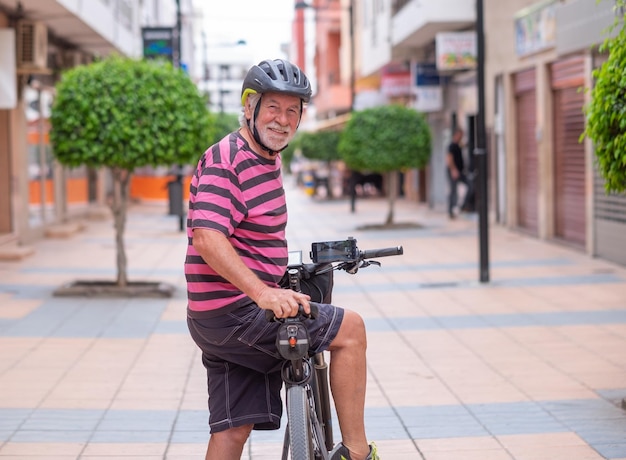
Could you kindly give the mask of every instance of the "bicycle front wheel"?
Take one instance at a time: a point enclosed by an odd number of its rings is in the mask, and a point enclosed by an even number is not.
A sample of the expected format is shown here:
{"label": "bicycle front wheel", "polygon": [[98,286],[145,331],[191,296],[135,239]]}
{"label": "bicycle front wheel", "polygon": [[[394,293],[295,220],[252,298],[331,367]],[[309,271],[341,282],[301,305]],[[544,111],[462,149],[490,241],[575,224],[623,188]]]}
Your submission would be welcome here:
{"label": "bicycle front wheel", "polygon": [[290,444],[291,460],[313,460],[313,449],[309,407],[306,390],[303,386],[295,385],[287,389],[287,405],[288,425]]}

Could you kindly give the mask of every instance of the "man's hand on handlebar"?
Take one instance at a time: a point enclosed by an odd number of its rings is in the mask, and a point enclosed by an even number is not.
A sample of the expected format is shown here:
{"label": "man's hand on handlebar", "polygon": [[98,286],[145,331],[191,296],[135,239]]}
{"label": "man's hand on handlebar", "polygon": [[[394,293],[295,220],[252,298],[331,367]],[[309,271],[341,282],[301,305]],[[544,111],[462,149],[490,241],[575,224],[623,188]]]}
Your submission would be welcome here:
{"label": "man's hand on handlebar", "polygon": [[309,304],[310,296],[290,289],[274,288],[268,287],[261,292],[256,300],[257,305],[263,309],[273,311],[277,318],[283,318],[297,315],[299,305],[302,305],[306,314],[310,314],[310,306]]}

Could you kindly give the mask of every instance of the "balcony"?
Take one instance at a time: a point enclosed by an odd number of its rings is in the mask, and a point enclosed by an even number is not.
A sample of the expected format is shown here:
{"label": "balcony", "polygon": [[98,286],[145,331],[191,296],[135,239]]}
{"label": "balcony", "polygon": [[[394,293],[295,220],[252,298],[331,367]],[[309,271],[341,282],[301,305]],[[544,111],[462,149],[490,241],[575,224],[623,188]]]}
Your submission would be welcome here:
{"label": "balcony", "polygon": [[139,26],[138,22],[139,14],[133,9],[138,7],[134,3],[126,0],[110,4],[106,2],[95,1],[85,2],[73,2],[58,0],[22,0],[18,3],[14,0],[0,0],[0,7],[13,14],[18,14],[17,3],[21,5],[20,13],[24,19],[42,21],[53,35],[61,40],[83,49],[95,55],[106,55],[112,52],[117,52],[132,56],[141,55],[141,41],[139,37]]}
{"label": "balcony", "polygon": [[394,2],[391,32],[392,52],[394,60],[403,60],[415,55],[415,50],[423,48],[434,40],[437,33],[462,30],[472,27],[475,21],[475,2],[464,0],[440,0],[436,1],[422,0],[398,0]]}

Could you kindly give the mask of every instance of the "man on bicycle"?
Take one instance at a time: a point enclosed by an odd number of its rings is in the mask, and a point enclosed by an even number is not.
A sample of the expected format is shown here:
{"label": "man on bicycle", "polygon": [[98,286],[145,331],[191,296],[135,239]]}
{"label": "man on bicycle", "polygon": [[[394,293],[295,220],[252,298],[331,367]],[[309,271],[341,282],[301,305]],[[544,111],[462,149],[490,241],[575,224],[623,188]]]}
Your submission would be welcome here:
{"label": "man on bicycle", "polygon": [[[300,123],[304,104],[309,102],[312,93],[309,80],[298,67],[284,60],[266,60],[250,68],[243,82],[240,128],[209,148],[201,158],[191,182],[187,224],[188,246],[185,267],[188,295],[188,325],[192,337],[202,351],[202,361],[207,370],[210,436],[206,456],[207,460],[238,460],[252,429],[278,429],[282,412],[280,367],[282,360],[275,347],[278,323],[266,321],[264,310],[272,310],[278,318],[295,315],[300,304],[309,312],[309,296],[287,289],[281,289],[278,284],[286,269],[288,252],[285,234],[287,211],[281,173],[280,153],[293,138]],[[370,460],[379,459],[374,445],[367,444],[364,425],[364,412],[366,377],[366,335],[363,320],[357,313],[330,305],[322,305],[318,319],[308,322],[312,352],[331,351],[330,381],[343,440],[332,453],[332,459]]]}

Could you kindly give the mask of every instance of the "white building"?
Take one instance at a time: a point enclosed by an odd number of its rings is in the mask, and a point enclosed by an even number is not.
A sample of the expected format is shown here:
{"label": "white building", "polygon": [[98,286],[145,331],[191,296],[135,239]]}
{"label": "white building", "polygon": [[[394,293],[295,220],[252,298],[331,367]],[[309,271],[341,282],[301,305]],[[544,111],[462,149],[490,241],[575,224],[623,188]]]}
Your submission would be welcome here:
{"label": "white building", "polygon": [[214,113],[231,113],[238,114],[241,110],[241,91],[244,77],[251,66],[256,64],[253,51],[244,41],[235,43],[224,43],[207,46],[204,60],[207,71],[203,80],[198,83],[199,87],[208,94],[210,111]]}
{"label": "white building", "polygon": [[[64,69],[90,62],[96,57],[115,53],[132,57],[143,56],[142,26],[176,27],[178,0],[94,0],[79,2],[71,0],[0,0],[0,257],[11,258],[21,254],[29,242],[44,235],[52,227],[67,220],[70,214],[87,210],[94,204],[104,203],[105,182],[100,171],[89,170],[85,167],[70,169],[57,164],[52,156],[48,142],[48,123],[46,118],[54,87]],[[197,74],[193,29],[197,16],[193,0],[180,0],[182,35],[181,60],[192,78]]]}

